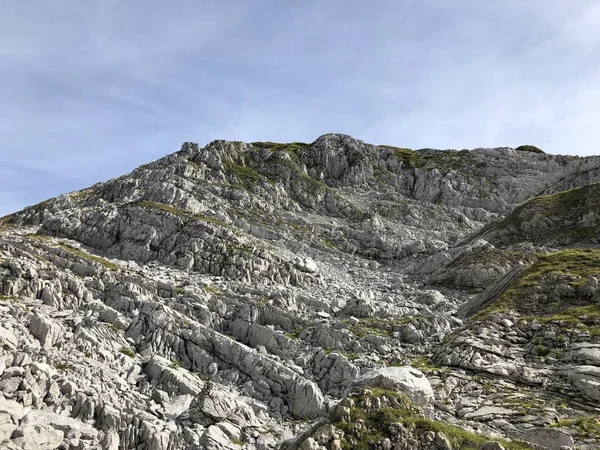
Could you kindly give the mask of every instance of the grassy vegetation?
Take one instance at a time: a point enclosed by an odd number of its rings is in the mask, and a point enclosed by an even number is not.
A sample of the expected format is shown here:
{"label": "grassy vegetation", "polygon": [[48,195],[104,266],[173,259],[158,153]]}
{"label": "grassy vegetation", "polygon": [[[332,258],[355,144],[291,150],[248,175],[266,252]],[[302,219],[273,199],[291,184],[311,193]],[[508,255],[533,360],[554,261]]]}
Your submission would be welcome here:
{"label": "grassy vegetation", "polygon": [[255,183],[261,180],[261,176],[255,169],[248,166],[236,164],[231,161],[226,161],[224,165],[224,170],[227,174],[236,176],[241,183],[246,184],[250,184]]}
{"label": "grassy vegetation", "polygon": [[558,313],[542,315],[525,315],[520,318],[524,320],[536,320],[540,323],[555,323],[560,325],[564,329],[572,329],[578,326],[583,326],[583,330],[587,331],[590,335],[600,337],[600,305],[596,304],[587,306],[573,307],[575,306],[567,307]]}
{"label": "grassy vegetation", "polygon": [[187,212],[177,208],[170,205],[165,204],[151,201],[140,201],[135,204],[135,206],[151,209],[159,210],[181,217],[188,217],[190,214]]}
{"label": "grassy vegetation", "polygon": [[336,244],[330,239],[326,238],[324,239],[320,239],[319,242],[326,247],[333,249],[337,248],[336,247]]}
{"label": "grassy vegetation", "polygon": [[81,190],[70,193],[69,195],[71,199],[77,202],[82,202],[86,200],[90,197],[95,194],[96,190],[91,188],[87,188]]}
{"label": "grassy vegetation", "polygon": [[572,285],[581,286],[586,284],[589,276],[600,276],[600,250],[592,249],[568,249],[559,252],[551,253],[541,257],[528,269],[523,274],[517,285],[513,288],[518,290],[515,294],[521,293],[525,294],[530,288],[538,285],[542,279],[554,275],[568,275],[573,277]]}
{"label": "grassy vegetation", "polygon": [[301,149],[309,146],[309,144],[300,142],[285,143],[263,142],[254,142],[251,144],[255,147],[262,149],[267,149],[271,151],[284,151],[288,153],[295,162],[300,163],[300,160],[296,152]]}
{"label": "grassy vegetation", "polygon": [[233,228],[233,227],[225,222],[219,219],[210,216],[198,214],[194,214],[193,217],[196,219],[216,225],[226,228],[234,229]]}
{"label": "grassy vegetation", "polygon": [[410,363],[411,366],[422,371],[434,371],[441,370],[442,368],[432,363],[431,358],[423,356],[413,359]]}
{"label": "grassy vegetation", "polygon": [[416,152],[408,148],[404,148],[387,145],[380,145],[379,147],[385,148],[393,151],[394,154],[398,160],[405,164],[415,164],[419,158]]}
{"label": "grassy vegetation", "polygon": [[[481,445],[493,439],[441,422],[425,419],[407,397],[400,393],[383,389],[370,389],[361,395],[351,397],[357,406],[350,408],[350,422],[337,422],[333,425],[345,432],[342,445],[345,450],[366,450],[377,447],[384,438],[394,438],[390,430],[390,424],[399,423],[416,434],[420,434],[431,431],[443,433],[448,439],[454,449],[479,449]],[[528,450],[533,447],[524,443],[504,440],[496,440],[509,450]],[[366,400],[373,397],[384,398],[389,406],[375,409],[365,408]],[[365,426],[357,427],[358,421],[363,421]]]}
{"label": "grassy vegetation", "polygon": [[72,371],[75,369],[73,365],[63,362],[56,362],[55,364],[54,362],[54,367],[59,371]]}
{"label": "grassy vegetation", "polygon": [[181,287],[176,287],[174,290],[175,294],[180,295],[186,294],[185,293],[185,288]]}
{"label": "grassy vegetation", "polygon": [[90,260],[95,262],[110,270],[118,270],[119,268],[117,265],[101,257],[94,255],[88,253],[80,249],[72,247],[68,245],[64,244],[60,244],[59,246],[70,253],[83,259]]}
{"label": "grassy vegetation", "polygon": [[323,192],[329,188],[326,184],[312,178],[305,173],[301,168],[303,164],[298,154],[298,150],[309,146],[309,144],[300,142],[286,143],[262,142],[255,142],[251,144],[257,148],[269,150],[273,152],[284,152],[289,155],[289,159],[285,158],[272,158],[268,161],[272,164],[287,167],[290,171],[290,173],[305,183],[304,188],[314,193]]}
{"label": "grassy vegetation", "polygon": [[289,338],[290,339],[294,339],[294,340],[298,339],[304,328],[298,328],[291,332],[285,333],[285,336]]}
{"label": "grassy vegetation", "polygon": [[[595,215],[597,211],[597,204],[596,200],[600,195],[600,183],[594,183],[555,194],[537,197],[519,206],[503,220],[497,223],[494,227],[502,230],[513,231],[513,235],[504,239],[513,242],[528,240],[535,242],[542,242],[550,240],[560,240],[564,245],[600,237],[597,224],[591,222],[587,225],[575,224],[579,220],[590,213]],[[523,223],[531,223],[537,217],[541,218],[540,226],[530,227],[525,231],[520,228]]]}
{"label": "grassy vegetation", "polygon": [[107,323],[109,324],[106,324],[106,327],[113,332],[117,334],[121,333],[122,330],[115,325],[111,323]]}
{"label": "grassy vegetation", "polygon": [[551,195],[536,197],[528,203],[545,215],[553,215],[562,216],[567,219],[573,219],[573,212],[586,212],[596,207],[594,199],[588,196],[600,193],[600,185],[596,184],[592,184],[581,187],[578,187]]}
{"label": "grassy vegetation", "polygon": [[516,151],[523,152],[528,152],[544,154],[545,152],[539,148],[535,146],[531,145],[522,145],[515,148]]}
{"label": "grassy vegetation", "polygon": [[[515,281],[495,303],[481,313],[480,317],[495,312],[502,312],[509,309],[519,313],[524,320],[536,320],[542,323],[556,323],[566,328],[571,328],[582,323],[592,335],[600,335],[600,303],[595,302],[586,293],[586,287],[589,276],[600,277],[600,250],[592,249],[567,249],[562,251],[544,255],[521,274],[520,278]],[[560,294],[554,294],[557,283],[570,287]],[[548,300],[551,295],[556,296]]]}
{"label": "grassy vegetation", "polygon": [[600,416],[588,416],[586,417],[581,417],[574,419],[568,419],[562,420],[552,425],[554,427],[565,427],[577,430],[582,437],[589,438],[595,438],[600,442]]}
{"label": "grassy vegetation", "polygon": [[231,442],[236,445],[240,446],[244,446],[245,444],[245,442],[239,439],[235,438],[231,437],[233,438],[230,438]]}
{"label": "grassy vegetation", "polygon": [[0,217],[0,228],[4,227],[8,227],[12,224],[15,217],[15,214],[11,214],[6,216]]}
{"label": "grassy vegetation", "polygon": [[119,352],[131,358],[135,358],[135,351],[130,348],[125,347],[121,347],[119,350]]}
{"label": "grassy vegetation", "polygon": [[216,286],[211,285],[207,285],[203,287],[204,291],[208,293],[217,295],[221,293],[221,290]]}
{"label": "grassy vegetation", "polygon": [[0,301],[12,301],[17,300],[17,297],[14,296],[0,295]]}
{"label": "grassy vegetation", "polygon": [[356,360],[359,356],[360,355],[355,352],[338,352],[349,360],[352,361]]}

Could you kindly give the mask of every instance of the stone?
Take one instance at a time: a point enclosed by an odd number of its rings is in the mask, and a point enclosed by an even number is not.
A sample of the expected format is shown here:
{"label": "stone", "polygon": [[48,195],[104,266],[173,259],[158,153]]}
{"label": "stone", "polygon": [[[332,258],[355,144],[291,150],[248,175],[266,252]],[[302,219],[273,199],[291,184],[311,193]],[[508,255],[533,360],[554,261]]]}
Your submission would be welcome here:
{"label": "stone", "polygon": [[391,367],[374,370],[366,373],[357,378],[353,388],[362,388],[375,387],[399,391],[405,394],[417,405],[423,408],[426,418],[433,418],[434,396],[431,385],[424,374],[420,370],[407,366],[405,367]]}
{"label": "stone", "polygon": [[513,437],[520,439],[526,442],[542,446],[551,450],[560,450],[564,447],[573,448],[575,444],[571,435],[567,432],[557,428],[534,428],[518,433],[510,433]]}
{"label": "stone", "polygon": [[452,450],[452,446],[446,435],[438,431],[435,435],[435,445],[437,446],[438,450]]}
{"label": "stone", "polygon": [[17,349],[18,341],[15,335],[10,331],[4,327],[0,326],[0,344],[12,350]]}
{"label": "stone", "polygon": [[38,339],[44,348],[49,348],[62,341],[64,334],[64,329],[58,322],[52,319],[37,313],[32,317],[29,325],[29,329],[34,336]]}
{"label": "stone", "polygon": [[118,432],[115,429],[111,429],[107,431],[103,439],[102,444],[102,450],[119,450],[119,446],[120,440]]}
{"label": "stone", "polygon": [[489,420],[494,420],[518,414],[518,412],[506,408],[491,406],[485,406],[465,415],[465,418],[472,419],[480,421]]}
{"label": "stone", "polygon": [[481,447],[481,450],[505,450],[505,449],[504,445],[503,447],[500,443],[491,441],[486,443]]}
{"label": "stone", "polygon": [[58,448],[63,443],[64,433],[47,425],[37,425],[30,424],[26,425],[22,425],[12,433],[12,442],[24,450],[53,450]]}

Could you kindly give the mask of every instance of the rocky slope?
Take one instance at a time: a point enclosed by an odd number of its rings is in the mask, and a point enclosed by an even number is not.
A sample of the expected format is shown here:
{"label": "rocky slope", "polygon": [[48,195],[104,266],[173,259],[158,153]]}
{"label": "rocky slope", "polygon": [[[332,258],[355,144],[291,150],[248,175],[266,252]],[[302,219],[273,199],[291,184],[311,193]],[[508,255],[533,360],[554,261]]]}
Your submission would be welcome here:
{"label": "rocky slope", "polygon": [[599,448],[600,352],[600,302],[597,291],[600,262],[598,214],[595,204],[600,178],[600,157],[567,157],[506,148],[463,151],[413,150],[367,144],[345,135],[324,135],[309,145],[215,141],[204,147],[185,142],[180,151],[112,180],[32,206],[0,220],[0,447],[15,449],[284,449],[399,448],[413,449],[504,448]]}

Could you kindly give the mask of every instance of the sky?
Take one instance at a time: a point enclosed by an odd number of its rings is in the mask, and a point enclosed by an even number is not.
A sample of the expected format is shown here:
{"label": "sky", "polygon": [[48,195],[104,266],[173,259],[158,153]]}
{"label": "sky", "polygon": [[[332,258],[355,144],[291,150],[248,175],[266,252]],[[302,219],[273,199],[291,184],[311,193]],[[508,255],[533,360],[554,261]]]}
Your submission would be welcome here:
{"label": "sky", "polygon": [[2,0],[0,10],[0,216],[60,194],[82,188],[128,172],[138,166],[178,150],[184,140],[205,144],[215,139],[251,141],[311,142],[324,133],[340,132],[371,143],[416,148],[456,149],[534,144],[549,153],[587,155],[600,153],[600,3],[596,0],[194,0],[109,0],[93,1]]}

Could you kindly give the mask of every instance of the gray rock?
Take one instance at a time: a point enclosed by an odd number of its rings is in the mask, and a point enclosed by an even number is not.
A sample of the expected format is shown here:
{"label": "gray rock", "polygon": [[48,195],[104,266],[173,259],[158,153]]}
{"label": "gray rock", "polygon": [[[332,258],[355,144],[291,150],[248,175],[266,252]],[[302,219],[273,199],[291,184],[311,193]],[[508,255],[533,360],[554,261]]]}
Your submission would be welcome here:
{"label": "gray rock", "polygon": [[29,329],[34,336],[38,339],[44,348],[50,348],[63,340],[65,331],[63,327],[56,321],[48,317],[46,317],[36,312],[29,323]]}
{"label": "gray rock", "polygon": [[575,444],[572,437],[568,432],[555,428],[536,428],[518,433],[509,433],[515,438],[553,450],[562,450],[564,447],[573,448]]}
{"label": "gray rock", "polygon": [[422,407],[427,418],[432,418],[433,412],[434,395],[431,385],[423,373],[419,370],[408,366],[406,367],[392,367],[375,370],[360,376],[356,381],[354,388],[375,387],[399,391],[405,394],[417,405]]}

